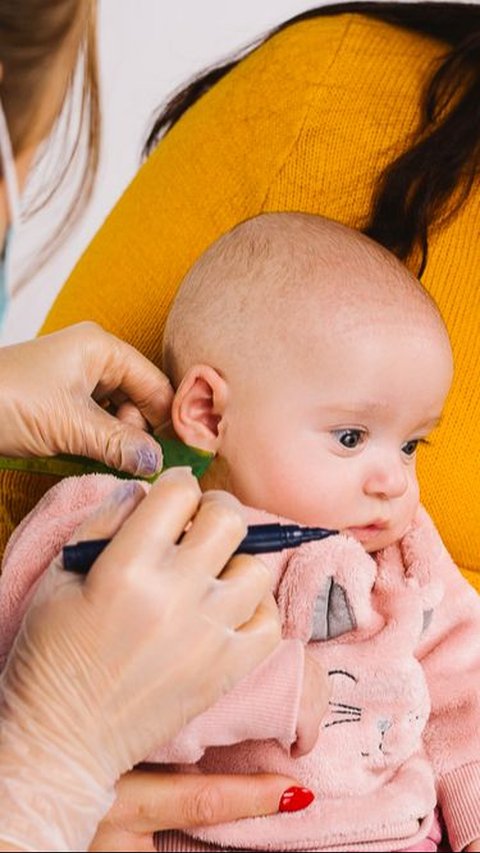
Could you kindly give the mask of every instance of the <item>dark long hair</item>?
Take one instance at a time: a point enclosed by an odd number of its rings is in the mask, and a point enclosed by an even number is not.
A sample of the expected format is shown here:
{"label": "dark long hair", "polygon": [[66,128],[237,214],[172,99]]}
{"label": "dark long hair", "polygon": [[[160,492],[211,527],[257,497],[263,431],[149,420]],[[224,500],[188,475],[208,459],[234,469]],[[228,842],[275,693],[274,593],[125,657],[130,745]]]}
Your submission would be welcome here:
{"label": "dark long hair", "polygon": [[185,112],[246,56],[281,31],[299,22],[314,18],[351,13],[356,13],[438,39],[446,44],[445,54],[420,95],[420,121],[416,136],[408,150],[389,165],[379,177],[365,232],[405,261],[414,252],[420,252],[419,276],[423,273],[427,262],[429,229],[434,225],[439,225],[456,213],[468,197],[480,169],[480,6],[473,3],[451,2],[345,2],[311,9],[284,22],[231,59],[202,73],[174,95],[158,113],[144,147],[144,156],[148,156],[159,141],[175,124]]}

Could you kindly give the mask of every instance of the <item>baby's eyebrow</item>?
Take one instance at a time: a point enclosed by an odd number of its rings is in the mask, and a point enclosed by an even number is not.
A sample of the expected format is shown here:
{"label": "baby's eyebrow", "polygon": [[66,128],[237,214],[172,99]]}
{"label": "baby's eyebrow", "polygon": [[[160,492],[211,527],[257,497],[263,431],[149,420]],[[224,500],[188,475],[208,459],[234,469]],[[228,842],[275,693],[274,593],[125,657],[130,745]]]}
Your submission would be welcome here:
{"label": "baby's eyebrow", "polygon": [[[360,418],[380,414],[391,411],[391,407],[389,403],[382,401],[372,400],[370,401],[366,400],[350,405],[346,405],[343,403],[329,405],[329,409],[338,417],[355,418]],[[416,429],[421,430],[425,429],[430,430],[439,425],[442,419],[442,414],[437,414],[427,418],[416,426]]]}
{"label": "baby's eyebrow", "polygon": [[421,423],[418,427],[420,429],[431,429],[439,425],[442,420],[442,416],[438,415],[431,418],[427,419]]}
{"label": "baby's eyebrow", "polygon": [[391,406],[387,403],[382,401],[361,401],[353,405],[345,405],[345,403],[329,404],[330,409],[346,415],[361,415],[367,413],[384,412],[389,410]]}

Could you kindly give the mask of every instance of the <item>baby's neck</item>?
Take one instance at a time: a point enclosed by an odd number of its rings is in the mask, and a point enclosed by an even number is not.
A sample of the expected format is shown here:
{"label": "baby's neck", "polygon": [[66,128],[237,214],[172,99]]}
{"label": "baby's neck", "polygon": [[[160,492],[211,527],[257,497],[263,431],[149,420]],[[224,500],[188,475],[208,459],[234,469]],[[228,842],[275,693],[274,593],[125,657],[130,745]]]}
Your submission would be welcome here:
{"label": "baby's neck", "polygon": [[202,492],[210,490],[219,490],[219,489],[233,493],[233,489],[231,487],[228,469],[226,462],[220,457],[216,457],[209,466],[204,475],[200,478],[199,482]]}

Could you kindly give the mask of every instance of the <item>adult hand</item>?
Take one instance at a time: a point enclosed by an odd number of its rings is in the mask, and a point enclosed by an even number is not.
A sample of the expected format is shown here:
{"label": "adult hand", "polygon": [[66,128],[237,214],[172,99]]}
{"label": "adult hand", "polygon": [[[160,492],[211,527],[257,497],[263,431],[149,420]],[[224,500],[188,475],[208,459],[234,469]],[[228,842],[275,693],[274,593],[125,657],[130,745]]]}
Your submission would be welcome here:
{"label": "adult hand", "polygon": [[[2,676],[2,742],[0,746],[0,838],[31,845],[25,849],[86,849],[99,822],[113,802],[113,787],[119,776],[147,756],[154,747],[170,739],[186,721],[207,707],[266,656],[280,640],[279,620],[273,598],[268,592],[271,576],[261,561],[243,554],[228,560],[247,530],[234,497],[221,493],[202,495],[189,469],[169,469],[146,495],[136,482],[123,483],[97,513],[76,532],[75,540],[114,537],[85,578],[63,571],[60,557],[49,567],[29,607]],[[186,533],[176,544],[192,518]]]}
{"label": "adult hand", "polygon": [[162,457],[159,445],[145,430],[147,424],[154,428],[169,419],[173,391],[167,378],[147,359],[128,344],[108,333],[95,323],[83,322],[47,336],[0,349],[0,421],[1,425],[0,454],[14,456],[44,456],[66,453],[87,456],[117,469],[140,475],[151,475],[161,467]]}
{"label": "adult hand", "polygon": [[326,672],[308,648],[305,651],[305,658],[303,687],[298,716],[297,729],[297,738],[291,749],[292,757],[297,758],[307,754],[313,749],[318,739],[320,725],[328,710],[331,691],[331,681]]}
{"label": "adult hand", "polygon": [[[201,825],[211,825],[242,818],[271,814],[277,812],[284,793],[288,791],[286,800],[290,801],[290,789],[298,787],[298,782],[286,776],[265,774],[228,776],[210,775],[174,774],[159,770],[158,766],[150,766],[132,771],[121,778],[116,789],[117,798],[112,808],[101,823],[90,847],[90,851],[155,851],[154,832],[169,829],[186,829]],[[305,807],[310,799],[305,798]]]}

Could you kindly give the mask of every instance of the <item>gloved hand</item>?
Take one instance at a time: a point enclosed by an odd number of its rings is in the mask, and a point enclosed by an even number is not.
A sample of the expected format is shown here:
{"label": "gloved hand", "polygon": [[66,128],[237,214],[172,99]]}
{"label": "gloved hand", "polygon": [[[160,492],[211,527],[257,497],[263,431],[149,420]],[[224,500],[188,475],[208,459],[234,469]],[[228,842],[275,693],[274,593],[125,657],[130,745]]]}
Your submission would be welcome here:
{"label": "gloved hand", "polygon": [[[0,837],[27,850],[86,850],[100,820],[112,804],[116,779],[146,756],[154,746],[170,739],[185,722],[208,706],[273,650],[281,635],[274,599],[268,593],[271,575],[258,558],[238,554],[223,568],[247,530],[236,501],[229,494],[211,493],[201,497],[198,485],[188,469],[169,469],[146,495],[142,487],[135,482],[123,483],[95,515],[78,530],[74,539],[114,537],[85,579],[63,571],[58,557],[44,576],[25,617],[1,678],[0,807]],[[179,545],[175,544],[192,517],[193,521]]]}
{"label": "gloved hand", "polygon": [[[12,456],[43,456],[67,453],[87,456],[115,468],[139,475],[148,476],[160,469],[162,460],[161,449],[155,440],[144,431],[148,423],[153,429],[169,419],[173,391],[167,378],[147,359],[131,346],[108,333],[95,323],[83,322],[47,336],[0,349],[0,422],[2,426],[0,441],[0,454]],[[105,406],[115,409],[115,416],[106,411]]]}

